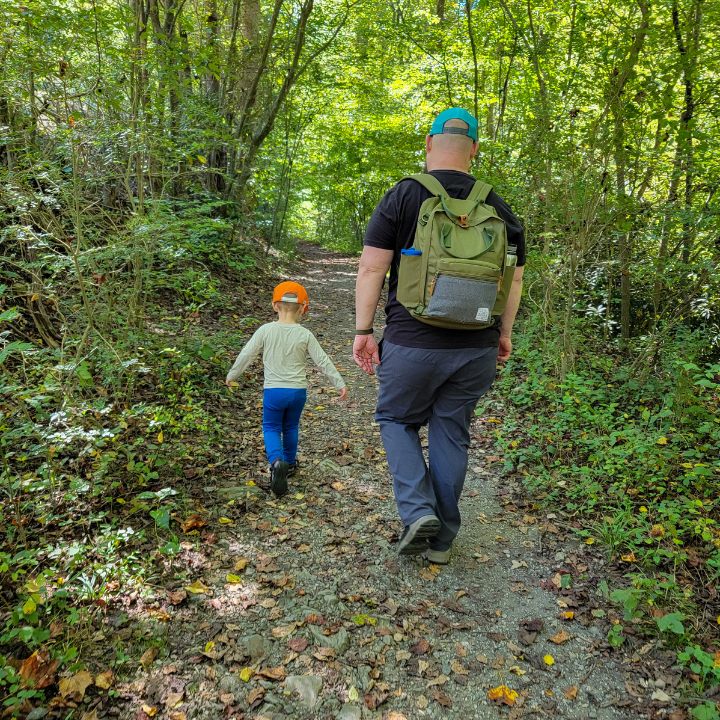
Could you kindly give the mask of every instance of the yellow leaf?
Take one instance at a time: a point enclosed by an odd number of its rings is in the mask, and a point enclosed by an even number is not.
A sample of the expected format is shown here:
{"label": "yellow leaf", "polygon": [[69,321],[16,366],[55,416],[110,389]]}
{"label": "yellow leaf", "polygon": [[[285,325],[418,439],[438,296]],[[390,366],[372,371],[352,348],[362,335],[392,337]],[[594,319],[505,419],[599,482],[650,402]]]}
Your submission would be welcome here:
{"label": "yellow leaf", "polygon": [[200,580],[196,580],[192,585],[184,587],[185,590],[193,594],[200,594],[207,593],[210,588],[202,583]]}
{"label": "yellow leaf", "polygon": [[665,437],[661,437],[655,442],[658,444],[662,445],[666,445],[667,443],[667,438]]}
{"label": "yellow leaf", "polygon": [[594,544],[595,541],[594,538],[588,538],[585,542],[585,544],[591,545]]}
{"label": "yellow leaf", "polygon": [[348,693],[348,699],[353,702],[358,700],[359,698],[359,693],[357,689],[353,686],[352,685]]}
{"label": "yellow leaf", "polygon": [[226,578],[226,582],[234,584],[237,584],[242,583],[242,578],[234,574],[227,574]]}
{"label": "yellow leaf", "polygon": [[157,437],[157,442],[161,444],[163,443],[163,437],[164,439],[163,431],[160,431],[160,432]]}
{"label": "yellow leaf", "polygon": [[209,641],[206,645],[204,651],[204,652],[208,653],[213,651],[215,644],[213,641]]}
{"label": "yellow leaf", "polygon": [[198,160],[202,163],[205,164],[207,161],[205,157],[203,156],[197,156]]}
{"label": "yellow leaf", "polygon": [[550,655],[548,654],[543,657],[545,663],[549,666],[554,664],[554,658]]}
{"label": "yellow leaf", "polygon": [[692,463],[682,463],[681,466],[685,468],[692,469],[693,467]]}
{"label": "yellow leaf", "polygon": [[649,511],[648,510],[646,506],[641,506],[639,509],[641,513],[645,513]]}
{"label": "yellow leaf", "polygon": [[247,682],[250,680],[251,673],[250,668],[246,667],[244,668],[243,668],[239,676],[242,681]]}
{"label": "yellow leaf", "polygon": [[28,581],[23,588],[24,593],[33,594],[38,593],[40,589],[44,586],[45,582],[45,577],[41,576],[33,580]]}
{"label": "yellow leaf", "polygon": [[32,597],[27,600],[23,606],[23,613],[26,615],[32,614],[36,609],[36,604]]}
{"label": "yellow leaf", "polygon": [[126,502],[124,499],[120,498],[116,498],[115,502],[116,502],[119,504],[126,504]]}
{"label": "yellow leaf", "polygon": [[518,693],[506,686],[502,685],[498,687],[490,690],[487,696],[492,700],[498,701],[499,704],[506,704],[512,707],[518,697]]}
{"label": "yellow leaf", "polygon": [[144,704],[142,706],[143,713],[144,711],[148,716],[153,717],[157,712],[157,708]]}
{"label": "yellow leaf", "polygon": [[320,405],[322,406],[318,406],[314,409],[316,410],[320,410],[325,409],[325,406],[324,406]]}
{"label": "yellow leaf", "polygon": [[220,517],[217,521],[221,524],[232,524],[234,520],[224,517]]}
{"label": "yellow leaf", "polygon": [[257,484],[252,480],[250,480],[245,483],[247,487],[248,486],[254,486]]}
{"label": "yellow leaf", "polygon": [[633,552],[629,554],[621,556],[622,561],[627,562],[636,562],[636,559]]}

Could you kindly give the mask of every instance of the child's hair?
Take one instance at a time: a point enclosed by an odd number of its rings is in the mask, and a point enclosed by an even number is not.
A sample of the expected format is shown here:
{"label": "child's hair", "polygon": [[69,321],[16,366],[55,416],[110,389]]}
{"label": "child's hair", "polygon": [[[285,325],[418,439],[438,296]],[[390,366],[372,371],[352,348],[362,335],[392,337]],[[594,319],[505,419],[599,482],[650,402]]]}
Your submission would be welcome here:
{"label": "child's hair", "polygon": [[[303,304],[299,303],[288,302],[280,300],[273,303],[278,306],[278,311],[282,310],[290,314],[299,315],[302,313],[304,306]],[[297,294],[293,293],[287,293],[283,296],[288,297],[293,297],[293,296],[297,298]]]}
{"label": "child's hair", "polygon": [[301,314],[303,309],[303,305],[298,303],[294,303],[282,301],[276,301],[275,305],[277,305],[279,310],[281,309],[287,312],[291,312],[295,314]]}

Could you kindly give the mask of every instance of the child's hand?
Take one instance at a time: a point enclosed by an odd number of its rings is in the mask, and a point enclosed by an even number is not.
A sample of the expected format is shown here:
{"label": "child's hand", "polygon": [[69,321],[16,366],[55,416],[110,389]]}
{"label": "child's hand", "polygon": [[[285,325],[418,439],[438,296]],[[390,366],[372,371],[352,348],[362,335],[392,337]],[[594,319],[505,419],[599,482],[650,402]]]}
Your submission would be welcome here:
{"label": "child's hand", "polygon": [[348,395],[347,385],[340,390],[339,399],[339,400],[343,401],[347,399]]}
{"label": "child's hand", "polygon": [[225,383],[227,387],[233,390],[233,388],[239,387],[239,383],[235,381],[230,381],[226,379]]}

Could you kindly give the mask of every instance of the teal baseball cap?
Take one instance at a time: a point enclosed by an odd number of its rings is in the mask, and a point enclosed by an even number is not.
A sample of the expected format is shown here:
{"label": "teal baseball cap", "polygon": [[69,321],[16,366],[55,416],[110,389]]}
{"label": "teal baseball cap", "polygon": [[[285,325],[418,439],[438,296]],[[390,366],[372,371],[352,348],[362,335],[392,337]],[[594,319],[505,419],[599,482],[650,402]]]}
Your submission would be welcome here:
{"label": "teal baseball cap", "polygon": [[[476,143],[478,139],[478,124],[476,118],[464,109],[458,108],[450,108],[440,113],[433,122],[429,135],[442,134],[455,134],[466,135],[471,138]],[[458,119],[468,124],[468,129],[457,127],[445,127],[445,123],[452,119]]]}

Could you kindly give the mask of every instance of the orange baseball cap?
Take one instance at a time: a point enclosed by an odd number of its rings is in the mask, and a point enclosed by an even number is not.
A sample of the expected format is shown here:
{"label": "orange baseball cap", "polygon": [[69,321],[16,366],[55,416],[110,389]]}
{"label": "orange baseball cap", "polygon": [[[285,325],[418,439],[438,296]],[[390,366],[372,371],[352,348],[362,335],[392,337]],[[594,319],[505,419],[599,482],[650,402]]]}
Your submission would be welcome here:
{"label": "orange baseball cap", "polygon": [[273,302],[285,302],[302,304],[307,308],[309,303],[307,292],[303,286],[298,283],[290,281],[286,281],[276,286],[273,292]]}

